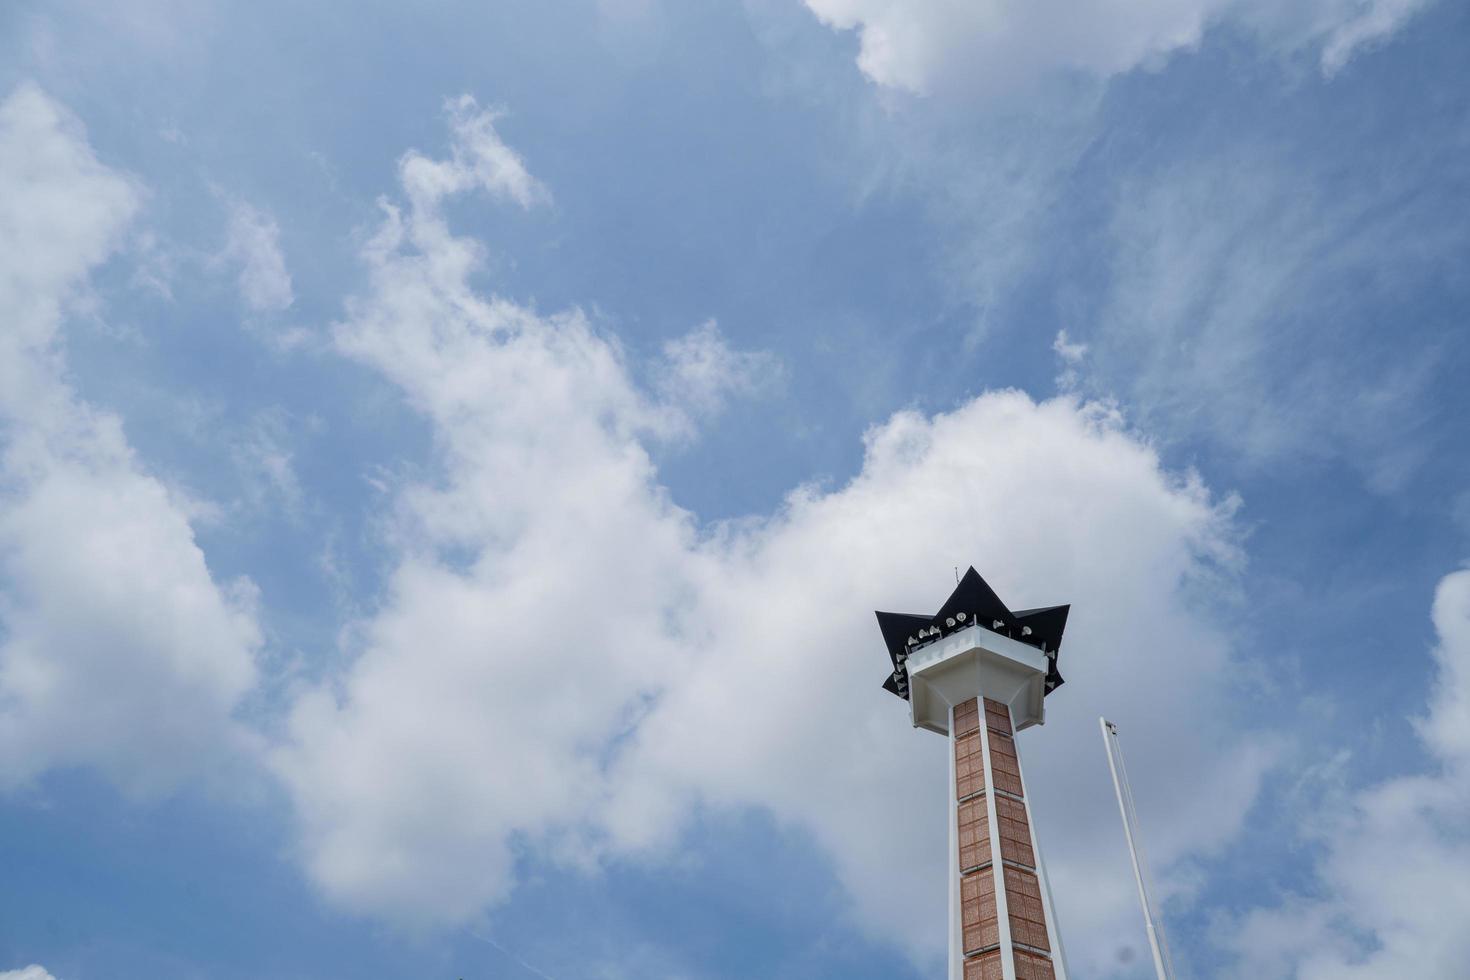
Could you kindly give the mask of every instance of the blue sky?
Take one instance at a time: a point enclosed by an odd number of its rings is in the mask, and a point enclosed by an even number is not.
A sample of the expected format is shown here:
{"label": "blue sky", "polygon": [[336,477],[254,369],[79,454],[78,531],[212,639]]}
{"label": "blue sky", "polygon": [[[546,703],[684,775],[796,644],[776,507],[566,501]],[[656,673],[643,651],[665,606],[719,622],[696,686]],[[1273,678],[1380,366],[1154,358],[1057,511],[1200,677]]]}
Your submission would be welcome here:
{"label": "blue sky", "polygon": [[1449,0],[1199,0],[1167,4],[908,0],[609,0],[319,7],[150,1],[130,5],[16,2],[0,14],[0,826],[0,979],[201,977],[772,978],[936,976],[943,950],[944,751],[877,688],[885,662],[870,611],[932,607],[972,562],[1014,607],[1072,602],[1063,687],[1022,747],[1070,966],[1081,977],[1148,977],[1147,950],[1094,719],[1120,723],[1177,960],[1195,977],[1460,977],[1470,957],[1458,910],[1470,906],[1470,458],[1469,93],[1463,55],[1470,14]]}

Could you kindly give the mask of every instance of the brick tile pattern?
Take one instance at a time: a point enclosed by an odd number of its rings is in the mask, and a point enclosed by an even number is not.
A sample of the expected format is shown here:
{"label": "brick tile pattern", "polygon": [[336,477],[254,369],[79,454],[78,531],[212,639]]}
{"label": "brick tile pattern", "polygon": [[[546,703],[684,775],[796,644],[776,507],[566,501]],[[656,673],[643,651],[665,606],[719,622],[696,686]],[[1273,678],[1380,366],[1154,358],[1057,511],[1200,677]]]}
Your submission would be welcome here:
{"label": "brick tile pattern", "polygon": [[999,923],[992,868],[988,868],[966,875],[961,881],[961,919],[963,931],[963,948],[965,952],[982,950],[999,943]]}
{"label": "brick tile pattern", "polygon": [[1045,951],[1050,952],[1045,916],[1038,879],[1032,872],[1007,866],[1004,870],[1005,891],[1012,941]]}
{"label": "brick tile pattern", "polygon": [[1015,746],[1010,737],[993,733],[989,740],[990,748],[990,761],[994,769],[993,780],[996,789],[1022,797],[1023,791]]}
{"label": "brick tile pattern", "polygon": [[1001,841],[1000,849],[1003,860],[1033,868],[1036,864],[1025,803],[1002,796],[997,796],[995,801]]}
{"label": "brick tile pattern", "polygon": [[1033,954],[1023,950],[1015,950],[1015,956],[1016,976],[1018,980],[1055,980],[1055,974],[1052,961],[1048,958]]}
{"label": "brick tile pattern", "polygon": [[964,965],[964,980],[1003,980],[1004,976],[1000,951],[997,950],[968,959]]}
{"label": "brick tile pattern", "polygon": [[989,832],[989,822],[985,796],[981,795],[960,804],[958,812],[959,870],[964,872],[990,863],[992,859]]}
{"label": "brick tile pattern", "polygon": [[984,702],[986,724],[989,729],[1007,735],[1013,734],[1008,706],[1001,702],[986,698]]}
{"label": "brick tile pattern", "polygon": [[975,794],[983,792],[985,788],[983,752],[981,738],[978,731],[956,739],[954,744],[956,783],[956,798],[962,800]]}
{"label": "brick tile pattern", "polygon": [[972,698],[958,704],[954,707],[954,734],[958,736],[978,731],[979,727],[979,716],[978,699]]}

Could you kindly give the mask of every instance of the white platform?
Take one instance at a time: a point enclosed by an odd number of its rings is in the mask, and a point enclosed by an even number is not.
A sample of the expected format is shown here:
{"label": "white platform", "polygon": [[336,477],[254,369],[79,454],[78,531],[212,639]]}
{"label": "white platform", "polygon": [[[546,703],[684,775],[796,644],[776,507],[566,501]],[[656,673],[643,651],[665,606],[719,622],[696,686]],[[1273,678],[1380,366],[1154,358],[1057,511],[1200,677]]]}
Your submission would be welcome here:
{"label": "white platform", "polygon": [[912,725],[948,736],[951,706],[979,695],[1008,704],[1016,731],[1044,723],[1044,684],[1049,665],[1048,658],[1037,648],[1001,635],[976,624],[951,634],[918,649],[907,659]]}

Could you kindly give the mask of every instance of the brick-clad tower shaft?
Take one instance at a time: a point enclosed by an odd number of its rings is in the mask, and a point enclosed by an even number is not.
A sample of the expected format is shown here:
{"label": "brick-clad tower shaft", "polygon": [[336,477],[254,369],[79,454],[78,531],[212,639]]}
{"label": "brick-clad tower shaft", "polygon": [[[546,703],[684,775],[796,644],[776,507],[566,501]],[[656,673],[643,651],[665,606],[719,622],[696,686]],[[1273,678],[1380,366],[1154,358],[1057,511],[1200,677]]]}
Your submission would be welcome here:
{"label": "brick-clad tower shaft", "polygon": [[1068,606],[1010,612],[971,568],[939,613],[932,617],[887,613],[877,614],[895,668],[884,687],[909,702],[912,724],[948,736],[951,754],[949,854],[949,980],[1067,980],[1067,970],[1015,742],[1017,732],[1045,721],[1045,696],[1063,682],[1055,666]]}
{"label": "brick-clad tower shaft", "polygon": [[981,697],[960,702],[951,710],[951,736],[954,758],[954,796],[957,845],[951,856],[951,887],[958,892],[959,921],[952,924],[951,975],[960,980],[1055,980],[1066,975],[1054,962],[1053,949],[1057,948],[1048,891],[1042,879],[1015,745],[1009,708],[1004,703]]}

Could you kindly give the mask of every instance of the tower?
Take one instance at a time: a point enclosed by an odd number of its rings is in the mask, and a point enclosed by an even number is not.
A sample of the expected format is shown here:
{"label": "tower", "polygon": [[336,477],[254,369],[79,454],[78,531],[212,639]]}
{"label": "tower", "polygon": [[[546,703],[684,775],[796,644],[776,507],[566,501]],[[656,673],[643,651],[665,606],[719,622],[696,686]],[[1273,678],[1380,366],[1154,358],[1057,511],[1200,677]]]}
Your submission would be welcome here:
{"label": "tower", "polygon": [[949,817],[949,980],[1066,980],[1067,971],[1014,738],[1022,730],[1044,722],[1045,697],[1064,682],[1057,669],[1057,656],[1070,606],[1059,606],[1011,612],[972,566],[935,616],[878,612],[876,616],[894,668],[882,687],[908,702],[913,726],[948,736],[950,742]]}

